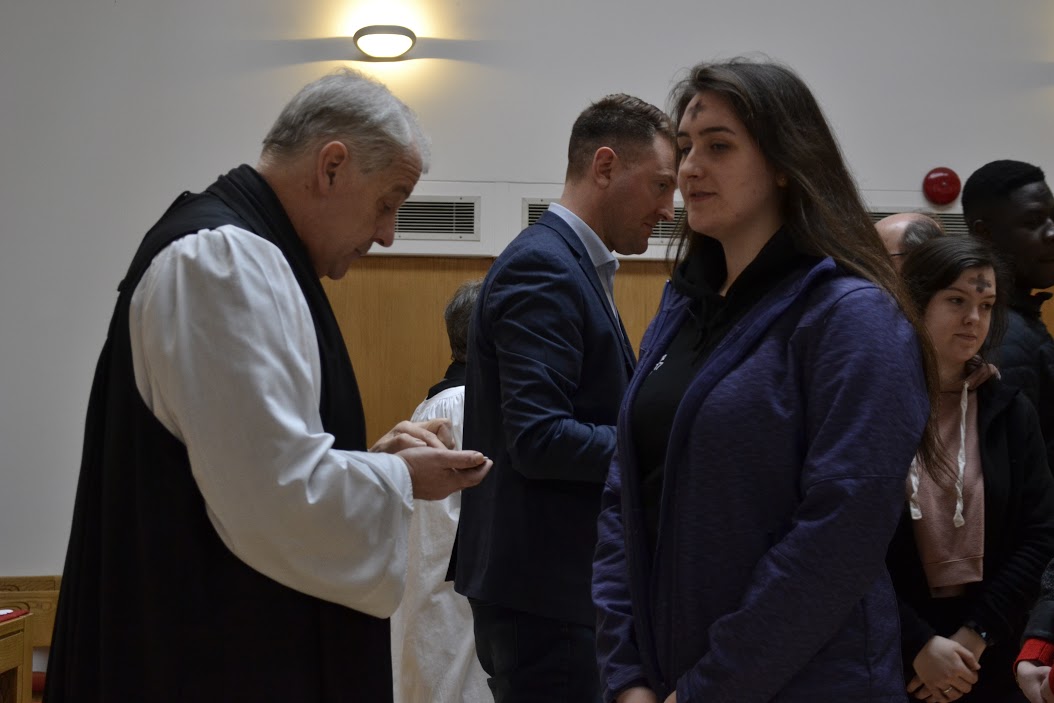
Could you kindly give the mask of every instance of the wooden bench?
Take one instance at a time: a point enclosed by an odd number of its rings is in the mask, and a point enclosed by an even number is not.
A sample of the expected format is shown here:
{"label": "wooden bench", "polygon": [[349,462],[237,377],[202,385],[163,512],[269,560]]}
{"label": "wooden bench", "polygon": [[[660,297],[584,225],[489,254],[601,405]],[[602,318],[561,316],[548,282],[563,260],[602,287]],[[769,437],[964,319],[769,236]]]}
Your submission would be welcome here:
{"label": "wooden bench", "polygon": [[29,703],[31,699],[31,685],[32,649],[29,645],[26,635],[27,623],[31,622],[33,617],[30,613],[0,622],[0,703]]}
{"label": "wooden bench", "polygon": [[[30,576],[28,577],[0,577],[0,609],[12,608],[30,610],[31,616],[20,619],[24,648],[30,657],[34,648],[50,648],[56,613],[57,602],[61,576]],[[30,677],[31,663],[27,668],[27,681],[38,677]],[[18,699],[18,703],[30,700],[28,690],[24,699]],[[14,621],[8,621],[0,624],[2,626]],[[0,703],[8,702],[0,698]]]}

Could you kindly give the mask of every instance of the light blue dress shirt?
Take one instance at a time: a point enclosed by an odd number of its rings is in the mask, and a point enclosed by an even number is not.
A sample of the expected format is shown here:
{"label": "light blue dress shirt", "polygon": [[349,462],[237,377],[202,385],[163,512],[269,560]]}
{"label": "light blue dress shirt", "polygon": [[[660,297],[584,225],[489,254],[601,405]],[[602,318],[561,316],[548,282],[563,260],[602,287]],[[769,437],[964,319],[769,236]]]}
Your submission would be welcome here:
{"label": "light blue dress shirt", "polygon": [[613,289],[615,273],[619,267],[620,263],[589,225],[571,211],[554,201],[549,206],[549,211],[561,218],[572,228],[583,244],[595,268],[607,296],[609,304],[617,319],[618,313],[615,305]]}

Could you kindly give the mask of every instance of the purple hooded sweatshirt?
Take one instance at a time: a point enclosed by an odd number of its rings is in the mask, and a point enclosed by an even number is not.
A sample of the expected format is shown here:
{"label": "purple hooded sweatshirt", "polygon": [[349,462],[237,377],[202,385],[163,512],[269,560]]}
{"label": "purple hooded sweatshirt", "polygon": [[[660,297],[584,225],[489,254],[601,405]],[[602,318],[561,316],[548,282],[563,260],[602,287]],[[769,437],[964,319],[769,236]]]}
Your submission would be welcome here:
{"label": "purple hooded sweatshirt", "polygon": [[903,508],[905,479],[928,416],[929,405],[917,336],[890,296],[873,284],[844,272],[829,257],[790,276],[747,312],[716,347],[691,380],[675,416],[668,445],[656,548],[648,547],[639,489],[640,472],[626,414],[644,377],[663,354],[686,315],[688,299],[667,286],[660,310],[644,336],[639,364],[624,401],[618,427],[618,447],[605,488],[593,573],[593,598],[598,611],[598,659],[605,702],[633,684],[649,686],[661,702],[674,689],[679,703],[816,703],[826,701],[901,703],[907,700],[902,673],[897,603],[883,559]]}

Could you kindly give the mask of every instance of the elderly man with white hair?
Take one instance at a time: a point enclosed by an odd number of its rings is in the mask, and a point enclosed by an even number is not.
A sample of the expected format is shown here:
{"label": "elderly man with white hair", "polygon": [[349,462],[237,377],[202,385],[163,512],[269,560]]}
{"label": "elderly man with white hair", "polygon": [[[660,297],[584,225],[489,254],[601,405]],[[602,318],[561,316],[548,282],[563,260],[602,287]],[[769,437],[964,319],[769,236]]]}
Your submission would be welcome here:
{"label": "elderly man with white hair", "polygon": [[338,278],[374,244],[391,245],[396,212],[428,165],[428,145],[412,112],[382,85],[351,71],[337,72],[304,87],[285,108],[267,136],[257,167],[239,166],[198,194],[183,193],[144,238],[123,281],[94,382],[87,417],[83,457],[45,695],[49,702],[162,701],[247,700],[257,702],[391,701],[388,621],[402,594],[412,499],[439,499],[481,480],[491,465],[480,453],[454,451],[448,423],[400,424],[367,451],[363,413],[352,365],[319,278]]}

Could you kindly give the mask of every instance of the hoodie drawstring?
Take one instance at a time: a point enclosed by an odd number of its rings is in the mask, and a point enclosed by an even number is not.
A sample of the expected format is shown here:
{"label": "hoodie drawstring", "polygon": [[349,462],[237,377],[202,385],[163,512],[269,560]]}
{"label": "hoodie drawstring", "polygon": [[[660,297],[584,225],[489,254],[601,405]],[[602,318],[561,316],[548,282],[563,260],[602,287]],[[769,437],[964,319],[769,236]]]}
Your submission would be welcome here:
{"label": "hoodie drawstring", "polygon": [[[969,394],[969,381],[964,381],[960,401],[960,421],[959,425],[960,443],[957,458],[956,503],[953,524],[956,528],[961,527],[966,523],[963,516],[964,503],[963,492],[966,461],[966,429]],[[923,516],[918,500],[919,482],[919,468],[917,454],[913,459],[909,471],[909,477],[912,490],[909,500],[909,509],[912,520],[921,520]]]}
{"label": "hoodie drawstring", "polygon": [[956,506],[953,521],[954,526],[958,528],[964,525],[963,511],[964,503],[963,495],[964,477],[966,461],[966,432],[969,382],[964,380],[961,396],[960,407],[961,412],[960,423],[960,445],[957,458],[958,471],[956,485]]}
{"label": "hoodie drawstring", "polygon": [[916,521],[922,519],[922,512],[918,501],[919,479],[918,456],[916,455],[912,460],[909,471],[909,475],[912,491],[909,500],[909,506],[911,518]]}

